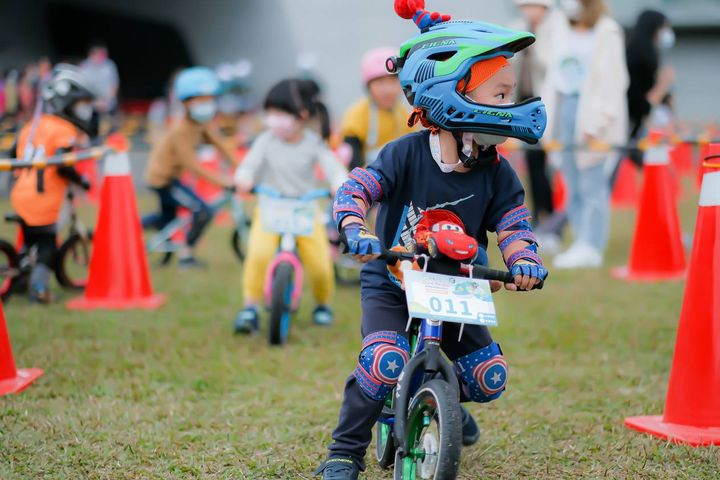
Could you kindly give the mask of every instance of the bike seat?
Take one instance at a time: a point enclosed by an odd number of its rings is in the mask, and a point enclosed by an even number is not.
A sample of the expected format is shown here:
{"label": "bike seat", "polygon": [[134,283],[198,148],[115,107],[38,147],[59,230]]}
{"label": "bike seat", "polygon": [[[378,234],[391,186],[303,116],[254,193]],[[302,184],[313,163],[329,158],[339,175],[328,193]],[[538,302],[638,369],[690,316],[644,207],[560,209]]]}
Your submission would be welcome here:
{"label": "bike seat", "polygon": [[7,222],[13,223],[17,223],[21,225],[25,223],[24,222],[20,216],[18,214],[14,213],[5,213],[4,216],[4,220]]}

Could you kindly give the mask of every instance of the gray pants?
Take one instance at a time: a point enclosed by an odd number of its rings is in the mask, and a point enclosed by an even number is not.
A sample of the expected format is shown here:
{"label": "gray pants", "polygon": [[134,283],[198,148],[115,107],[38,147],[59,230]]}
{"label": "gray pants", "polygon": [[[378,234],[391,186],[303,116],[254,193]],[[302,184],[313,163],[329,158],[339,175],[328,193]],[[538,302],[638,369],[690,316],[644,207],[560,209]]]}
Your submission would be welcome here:
{"label": "gray pants", "polygon": [[[579,168],[575,151],[562,151],[562,171],[568,191],[567,213],[569,222],[575,234],[576,242],[590,245],[603,253],[608,242],[610,213],[609,198],[609,185],[604,162],[589,167]],[[578,95],[561,95],[558,110],[558,140],[564,144],[575,144],[575,128],[577,119]]]}

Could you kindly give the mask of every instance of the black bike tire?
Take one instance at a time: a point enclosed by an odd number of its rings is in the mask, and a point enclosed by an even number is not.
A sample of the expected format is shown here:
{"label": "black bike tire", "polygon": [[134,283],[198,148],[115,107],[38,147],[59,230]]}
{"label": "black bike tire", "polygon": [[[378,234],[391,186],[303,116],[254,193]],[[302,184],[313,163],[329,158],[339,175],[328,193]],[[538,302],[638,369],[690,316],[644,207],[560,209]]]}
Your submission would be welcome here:
{"label": "black bike tire", "polygon": [[245,251],[247,247],[245,240],[242,233],[236,228],[233,232],[231,240],[231,244],[233,251],[240,262],[244,262],[245,258]]}
{"label": "black bike tire", "polygon": [[157,267],[161,268],[169,265],[172,259],[174,253],[173,251],[147,250],[147,258],[149,266],[153,268]]}
{"label": "black bike tire", "polygon": [[[7,257],[8,266],[20,269],[19,268],[19,256],[14,246],[9,242],[0,239],[0,255]],[[3,288],[4,280],[0,284],[0,299],[4,302],[8,301],[14,290],[15,285],[17,281],[17,278],[10,280],[5,288]]]}
{"label": "black bike tire", "polygon": [[282,331],[282,318],[285,313],[290,314],[289,307],[286,303],[287,288],[291,288],[293,271],[293,267],[290,263],[284,262],[278,265],[274,273],[271,294],[271,300],[269,320],[269,343],[272,345],[280,345],[284,343],[287,337],[283,338]]}
{"label": "black bike tire", "polygon": [[[377,421],[375,430],[376,456],[379,466],[383,469],[387,469],[393,465],[395,459],[396,449],[393,436],[393,427],[385,425]],[[386,427],[386,432],[383,434],[383,425]]]}
{"label": "black bike tire", "polygon": [[[422,415],[422,407],[427,400],[434,402],[436,409],[439,434],[438,445],[439,449],[438,460],[433,480],[455,480],[459,470],[462,445],[462,413],[455,393],[448,383],[441,379],[433,379],[423,384],[414,396],[408,409],[408,426],[413,415]],[[403,459],[398,450],[395,461],[394,480],[410,480],[403,476]],[[415,447],[415,443],[407,445],[411,448]]]}
{"label": "black bike tire", "polygon": [[[65,257],[71,250],[75,243],[87,241],[80,234],[74,233],[64,241],[58,250],[56,256],[54,269],[56,278],[59,284],[64,288],[74,290],[83,290],[87,282],[87,277],[84,281],[71,278],[66,269]],[[88,231],[87,239],[88,245],[91,249],[93,235],[92,231]],[[88,252],[88,267],[89,269],[90,254]]]}

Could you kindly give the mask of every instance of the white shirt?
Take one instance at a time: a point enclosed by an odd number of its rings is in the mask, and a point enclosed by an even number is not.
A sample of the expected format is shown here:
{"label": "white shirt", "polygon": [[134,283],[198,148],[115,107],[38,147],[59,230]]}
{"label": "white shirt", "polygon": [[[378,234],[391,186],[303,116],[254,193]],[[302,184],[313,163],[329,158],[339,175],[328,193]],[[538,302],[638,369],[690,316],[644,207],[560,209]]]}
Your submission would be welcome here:
{"label": "white shirt", "polygon": [[337,188],[347,179],[347,170],[340,163],[321,137],[311,130],[305,128],[303,139],[296,143],[288,143],[274,136],[269,130],[259,135],[252,145],[241,165],[235,172],[235,182],[269,186],[285,196],[299,197],[323,185],[315,174],[315,167],[319,165],[332,188]]}
{"label": "white shirt", "polygon": [[562,94],[578,94],[589,71],[594,50],[596,37],[594,29],[583,31],[578,31],[574,29],[569,29],[565,40],[560,45],[560,51],[558,57],[558,73],[555,86],[558,92]]}

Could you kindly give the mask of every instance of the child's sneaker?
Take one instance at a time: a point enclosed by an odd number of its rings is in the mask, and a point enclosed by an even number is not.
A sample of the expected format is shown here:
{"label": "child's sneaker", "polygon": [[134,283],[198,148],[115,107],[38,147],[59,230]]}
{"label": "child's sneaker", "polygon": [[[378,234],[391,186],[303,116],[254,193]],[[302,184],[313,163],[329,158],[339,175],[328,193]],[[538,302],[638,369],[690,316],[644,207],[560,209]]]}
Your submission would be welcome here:
{"label": "child's sneaker", "polygon": [[259,329],[259,315],[257,309],[254,307],[246,307],[237,314],[234,324],[234,329],[235,333],[251,334]]}
{"label": "child's sneaker", "polygon": [[318,305],[313,312],[313,320],[316,325],[328,326],[328,325],[332,324],[334,317],[333,312],[330,306],[324,305]]}
{"label": "child's sneaker", "polygon": [[462,444],[465,446],[469,446],[475,444],[478,440],[480,436],[480,431],[478,426],[472,415],[461,405],[462,417],[463,421],[462,426]]}
{"label": "child's sneaker", "polygon": [[33,284],[30,289],[30,299],[31,303],[47,304],[51,303],[53,299],[50,290],[47,285],[41,284]]}
{"label": "child's sneaker", "polygon": [[356,461],[349,457],[331,457],[326,460],[314,473],[315,476],[322,474],[322,480],[357,480],[359,475],[360,469]]}
{"label": "child's sneaker", "polygon": [[198,260],[192,256],[188,257],[183,257],[178,260],[178,267],[183,270],[188,269],[207,269],[207,263]]}

